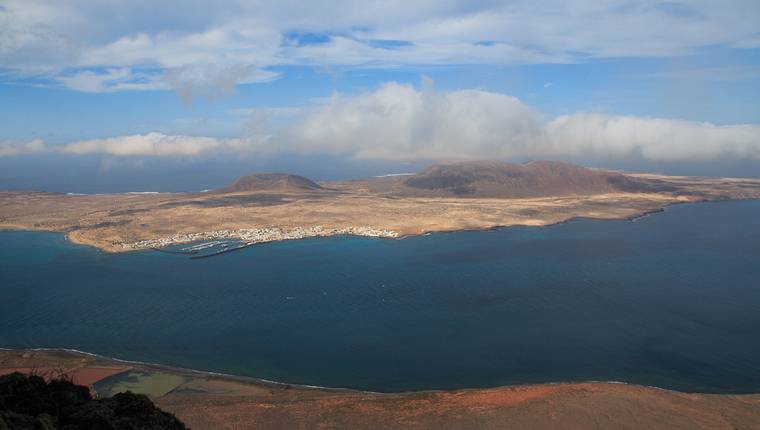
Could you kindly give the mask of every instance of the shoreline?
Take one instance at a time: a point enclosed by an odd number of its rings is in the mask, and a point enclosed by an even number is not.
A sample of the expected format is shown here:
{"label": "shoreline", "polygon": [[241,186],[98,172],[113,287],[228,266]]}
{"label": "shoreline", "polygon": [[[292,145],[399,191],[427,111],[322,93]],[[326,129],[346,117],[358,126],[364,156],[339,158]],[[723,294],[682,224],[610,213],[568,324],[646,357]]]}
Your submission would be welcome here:
{"label": "shoreline", "polygon": [[631,387],[638,387],[671,393],[690,394],[699,394],[736,396],[760,394],[760,389],[754,392],[717,392],[683,391],[651,385],[641,384],[615,380],[580,380],[558,381],[500,385],[484,387],[472,387],[445,389],[432,389],[397,391],[390,392],[365,390],[347,387],[336,387],[293,383],[271,380],[264,378],[180,367],[159,363],[122,359],[91,352],[79,350],[74,348],[56,347],[12,348],[0,347],[0,352],[20,353],[37,352],[70,354],[76,356],[90,357],[98,360],[147,368],[172,374],[219,378],[242,383],[263,386],[273,386],[290,389],[324,391],[340,393],[352,393],[385,396],[393,396],[417,394],[451,393],[520,388],[542,386],[554,386],[592,384],[621,385]]}
{"label": "shoreline", "polygon": [[759,198],[739,198],[735,199],[713,200],[706,199],[665,201],[661,207],[653,209],[647,209],[632,215],[602,216],[571,215],[558,221],[516,222],[479,227],[469,227],[422,230],[418,232],[404,232],[388,228],[365,226],[334,227],[314,226],[281,227],[276,226],[257,228],[233,229],[184,233],[132,242],[126,242],[106,244],[95,241],[84,240],[80,237],[71,237],[76,233],[84,230],[77,228],[64,228],[60,229],[31,226],[18,226],[0,227],[0,232],[22,231],[58,233],[64,235],[66,239],[73,244],[92,247],[104,253],[113,254],[150,250],[165,251],[161,249],[173,245],[187,244],[209,240],[226,239],[238,239],[244,247],[266,243],[337,236],[372,237],[386,239],[402,239],[410,237],[450,233],[489,231],[515,227],[550,227],[563,224],[577,219],[634,221],[647,216],[663,212],[670,205],[711,202],[754,200]]}
{"label": "shoreline", "polygon": [[243,383],[267,386],[290,387],[313,390],[344,392],[351,392],[371,394],[397,394],[370,391],[339,387],[331,387],[303,384],[296,384],[265,379],[261,378],[204,370],[186,368],[157,363],[134,360],[122,359],[91,352],[79,350],[74,348],[56,347],[12,348],[0,347],[0,352],[22,353],[33,352],[60,353],[68,354],[93,358],[98,360],[148,368],[161,371],[172,374],[185,375],[190,375],[221,378]]}
{"label": "shoreline", "polygon": [[760,428],[760,394],[713,394],[689,393],[611,381],[606,382],[546,383],[479,388],[388,393],[381,393],[277,383],[221,374],[103,358],[99,355],[63,349],[0,349],[0,373],[6,374],[15,371],[34,373],[47,378],[65,375],[89,387],[95,395],[106,397],[127,391],[148,395],[157,407],[176,416],[191,428],[198,430],[239,429],[246,428],[269,429],[295,428],[378,429],[398,428],[415,429],[506,428],[547,429],[629,428],[672,429]]}
{"label": "shoreline", "polygon": [[[307,235],[300,237],[288,237],[250,242],[242,242],[240,247],[221,252],[224,253],[248,247],[266,243],[337,236],[347,236],[366,237],[382,239],[395,239],[399,240],[411,237],[468,232],[484,232],[516,227],[551,227],[560,225],[580,219],[584,219],[600,221],[626,221],[635,222],[641,219],[664,212],[670,207],[676,205],[760,200],[759,196],[748,198],[738,198],[683,200],[666,201],[661,207],[647,210],[631,215],[623,215],[616,217],[598,217],[578,215],[569,217],[556,222],[536,223],[520,223],[502,224],[484,227],[435,230],[428,230],[415,233],[403,233],[395,230],[363,226],[359,227],[328,228],[323,226],[309,227],[295,227],[290,230],[308,230],[315,229],[334,230],[336,233]],[[214,236],[217,231],[193,233],[179,236],[200,236],[209,235],[204,239],[185,240],[169,243],[160,247],[148,246],[130,247],[134,244],[122,244],[122,250],[108,248],[100,246],[94,243],[71,241],[70,234],[74,231],[32,230],[30,231],[46,231],[65,234],[67,239],[75,244],[93,247],[103,252],[116,254],[126,252],[149,250],[163,251],[161,247],[198,242],[217,239],[239,239],[234,232],[229,236]],[[383,234],[362,234],[346,230],[367,229],[371,231],[386,232]],[[249,231],[284,230],[280,227],[268,227],[259,229],[241,229],[238,231]],[[149,243],[159,242],[167,238],[160,238],[143,241]],[[212,254],[193,258],[205,258],[215,256],[219,254]],[[0,232],[4,231],[0,227]]]}
{"label": "shoreline", "polygon": [[360,181],[338,182],[327,192],[314,192],[310,190],[268,188],[208,193],[135,193],[80,196],[39,192],[0,191],[0,229],[62,232],[74,243],[96,247],[104,252],[114,253],[222,238],[235,239],[246,245],[267,242],[346,234],[361,236],[397,238],[434,233],[495,229],[516,226],[549,226],[578,218],[601,219],[638,219],[676,203],[710,201],[760,199],[760,179],[718,179],[638,174],[633,176],[640,185],[632,188],[586,189],[569,192],[546,193],[528,189],[523,192],[502,195],[463,196],[435,193],[409,193],[385,182]]}
{"label": "shoreline", "polygon": [[[350,236],[401,240],[409,237],[468,232],[483,232],[518,227],[551,227],[582,219],[601,221],[626,221],[635,222],[641,219],[664,212],[670,207],[675,205],[760,200],[760,197],[745,198],[709,199],[668,201],[658,208],[645,210],[632,215],[623,215],[615,217],[574,215],[558,221],[542,223],[515,223],[494,225],[485,227],[427,230],[416,233],[404,233],[394,230],[367,226],[353,227],[328,227],[320,226],[283,228],[278,226],[258,228],[208,231],[182,234],[127,243],[121,243],[108,245],[72,238],[72,233],[76,233],[79,229],[26,228],[21,226],[9,227],[0,227],[0,232],[45,232],[61,234],[72,244],[91,247],[108,254],[117,254],[150,250],[173,253],[164,249],[169,246],[186,244],[221,239],[237,239],[242,242],[235,247],[221,253],[224,253],[260,244],[286,241],[338,236]],[[194,258],[204,258],[218,255],[214,254]],[[250,235],[262,237],[250,240]],[[180,254],[191,254],[183,252],[176,252]]]}
{"label": "shoreline", "polygon": [[185,234],[177,234],[173,236],[121,244],[122,248],[127,251],[158,248],[163,248],[174,245],[221,239],[237,239],[241,241],[241,247],[264,243],[291,240],[296,240],[320,237],[327,237],[339,235],[347,235],[365,237],[390,238],[399,238],[399,233],[393,230],[384,229],[367,226],[354,227],[334,228],[319,226],[312,227],[297,227],[289,229],[278,227],[270,227],[255,229],[220,230]]}

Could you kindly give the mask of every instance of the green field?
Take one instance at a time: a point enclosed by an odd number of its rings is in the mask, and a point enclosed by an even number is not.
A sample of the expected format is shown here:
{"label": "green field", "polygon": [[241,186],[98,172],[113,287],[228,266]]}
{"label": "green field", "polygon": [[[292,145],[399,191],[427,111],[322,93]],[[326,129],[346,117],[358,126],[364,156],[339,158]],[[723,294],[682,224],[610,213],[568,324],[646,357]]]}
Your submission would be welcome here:
{"label": "green field", "polygon": [[97,382],[94,387],[97,393],[103,397],[109,397],[121,392],[130,391],[134,393],[145,394],[152,397],[163,396],[174,389],[185,381],[183,377],[160,372],[156,372],[138,371],[136,370],[113,376]]}

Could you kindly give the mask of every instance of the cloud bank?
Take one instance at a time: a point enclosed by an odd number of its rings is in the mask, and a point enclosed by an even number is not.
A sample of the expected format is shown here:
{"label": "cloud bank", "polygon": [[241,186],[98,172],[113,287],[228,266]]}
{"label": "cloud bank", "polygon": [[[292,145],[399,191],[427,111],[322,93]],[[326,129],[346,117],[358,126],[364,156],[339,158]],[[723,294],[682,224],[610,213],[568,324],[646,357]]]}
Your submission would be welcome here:
{"label": "cloud bank", "polygon": [[106,154],[116,156],[195,156],[214,151],[219,151],[225,149],[242,149],[240,139],[222,139],[211,137],[203,137],[176,135],[168,135],[155,132],[141,135],[132,135],[76,142],[57,148],[60,152],[72,154]]}
{"label": "cloud bank", "polygon": [[611,116],[600,114],[577,114],[558,118],[550,122],[545,129],[551,145],[549,153],[557,155],[583,156],[588,155],[621,158],[639,157],[647,160],[668,161],[701,161],[719,158],[742,158],[760,160],[760,126],[747,124],[719,126],[710,123],[654,118],[645,118],[630,116]]}
{"label": "cloud bank", "polygon": [[760,160],[760,126],[752,124],[724,125],[671,119],[608,115],[599,113],[580,113],[548,119],[535,109],[510,95],[479,90],[435,91],[432,82],[425,80],[422,89],[390,82],[373,91],[353,96],[335,95],[318,106],[288,112],[294,117],[289,124],[274,130],[268,129],[265,112],[255,111],[247,134],[238,138],[224,138],[172,135],[157,133],[141,134],[75,142],[61,146],[45,146],[41,140],[24,143],[0,142],[0,157],[48,150],[70,154],[104,154],[115,156],[197,157],[212,154],[256,154],[271,153],[328,154],[357,159],[414,161],[419,160],[503,159],[507,160],[567,158],[584,159],[598,158],[625,159],[636,158],[659,161],[701,161],[724,158]]}
{"label": "cloud bank", "polygon": [[43,152],[48,149],[44,143],[44,141],[40,139],[35,139],[28,142],[21,142],[9,140],[0,140],[0,157]]}
{"label": "cloud bank", "polygon": [[83,0],[4,0],[0,6],[0,71],[4,79],[36,78],[79,91],[96,92],[175,88],[185,96],[222,92],[236,84],[266,81],[278,76],[273,67],[295,65],[326,67],[393,67],[426,65],[479,64],[489,65],[566,63],[598,58],[680,56],[705,47],[760,48],[760,3],[753,0],[712,1],[553,0],[539,2],[523,0],[505,2],[437,1],[367,1],[317,0],[309,2],[290,0],[242,2],[237,0],[220,0],[210,8],[208,2],[197,0],[114,0],[106,2]]}
{"label": "cloud bank", "polygon": [[432,83],[427,80],[420,91],[409,85],[388,83],[373,92],[353,97],[333,96],[326,104],[307,114],[303,120],[282,133],[281,139],[301,151],[327,151],[359,158],[408,160],[419,159],[457,159],[490,156],[509,157],[518,155],[537,143],[542,131],[542,122],[540,114],[514,97],[508,95],[476,90],[437,92],[432,88]]}
{"label": "cloud bank", "polygon": [[578,113],[545,121],[540,113],[516,98],[502,94],[476,90],[437,92],[428,84],[418,91],[411,86],[389,83],[374,92],[354,97],[334,97],[325,105],[306,116],[304,120],[286,131],[284,140],[300,150],[330,151],[359,158],[408,160],[425,159],[435,160],[489,158],[512,159],[570,157],[603,157],[626,158],[637,157],[650,160],[708,160],[714,158],[743,158],[760,159],[760,125],[740,125],[718,126],[713,124],[669,119],[609,115],[596,113]]}

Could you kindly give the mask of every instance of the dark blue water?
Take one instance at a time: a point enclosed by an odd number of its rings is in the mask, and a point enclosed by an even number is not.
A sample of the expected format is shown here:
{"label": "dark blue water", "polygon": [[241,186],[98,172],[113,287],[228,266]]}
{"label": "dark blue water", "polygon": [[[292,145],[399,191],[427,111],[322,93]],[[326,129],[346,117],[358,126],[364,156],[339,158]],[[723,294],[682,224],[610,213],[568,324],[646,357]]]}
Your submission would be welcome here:
{"label": "dark blue water", "polygon": [[760,201],[686,204],[636,221],[575,220],[558,226],[441,234],[397,240],[339,237],[265,244],[202,261],[152,251],[115,255],[68,243],[62,235],[26,232],[0,232],[0,347],[67,347],[123,358],[300,383],[388,391],[490,386],[551,381],[614,380],[692,391],[725,392],[760,392]]}

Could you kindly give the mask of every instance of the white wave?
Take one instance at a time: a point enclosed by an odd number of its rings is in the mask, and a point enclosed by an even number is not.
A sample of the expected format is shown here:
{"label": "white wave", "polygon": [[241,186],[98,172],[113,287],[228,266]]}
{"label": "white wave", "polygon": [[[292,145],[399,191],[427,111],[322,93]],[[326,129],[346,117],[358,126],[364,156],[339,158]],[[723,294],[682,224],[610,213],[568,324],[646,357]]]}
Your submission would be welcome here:
{"label": "white wave", "polygon": [[389,177],[404,176],[409,176],[417,174],[415,173],[389,173],[391,174],[387,174],[375,176],[373,177],[377,178]]}
{"label": "white wave", "polygon": [[195,373],[201,375],[210,375],[226,377],[238,380],[245,379],[252,380],[257,382],[285,386],[336,391],[349,391],[373,394],[397,394],[413,392],[437,392],[483,390],[510,387],[537,385],[556,385],[590,383],[614,384],[644,387],[664,391],[679,391],[650,385],[646,385],[613,380],[572,380],[561,382],[540,382],[528,384],[517,384],[488,387],[463,388],[448,390],[437,389],[396,392],[381,392],[342,387],[331,387],[314,385],[290,383],[249,376],[237,375],[220,372],[208,371],[180,367],[156,363],[133,360],[126,360],[70,348],[53,348],[49,347],[31,348],[6,348],[0,347],[0,351],[20,351],[24,350],[37,351],[60,351],[77,353],[93,357],[111,360],[122,363],[142,365],[181,372]]}

